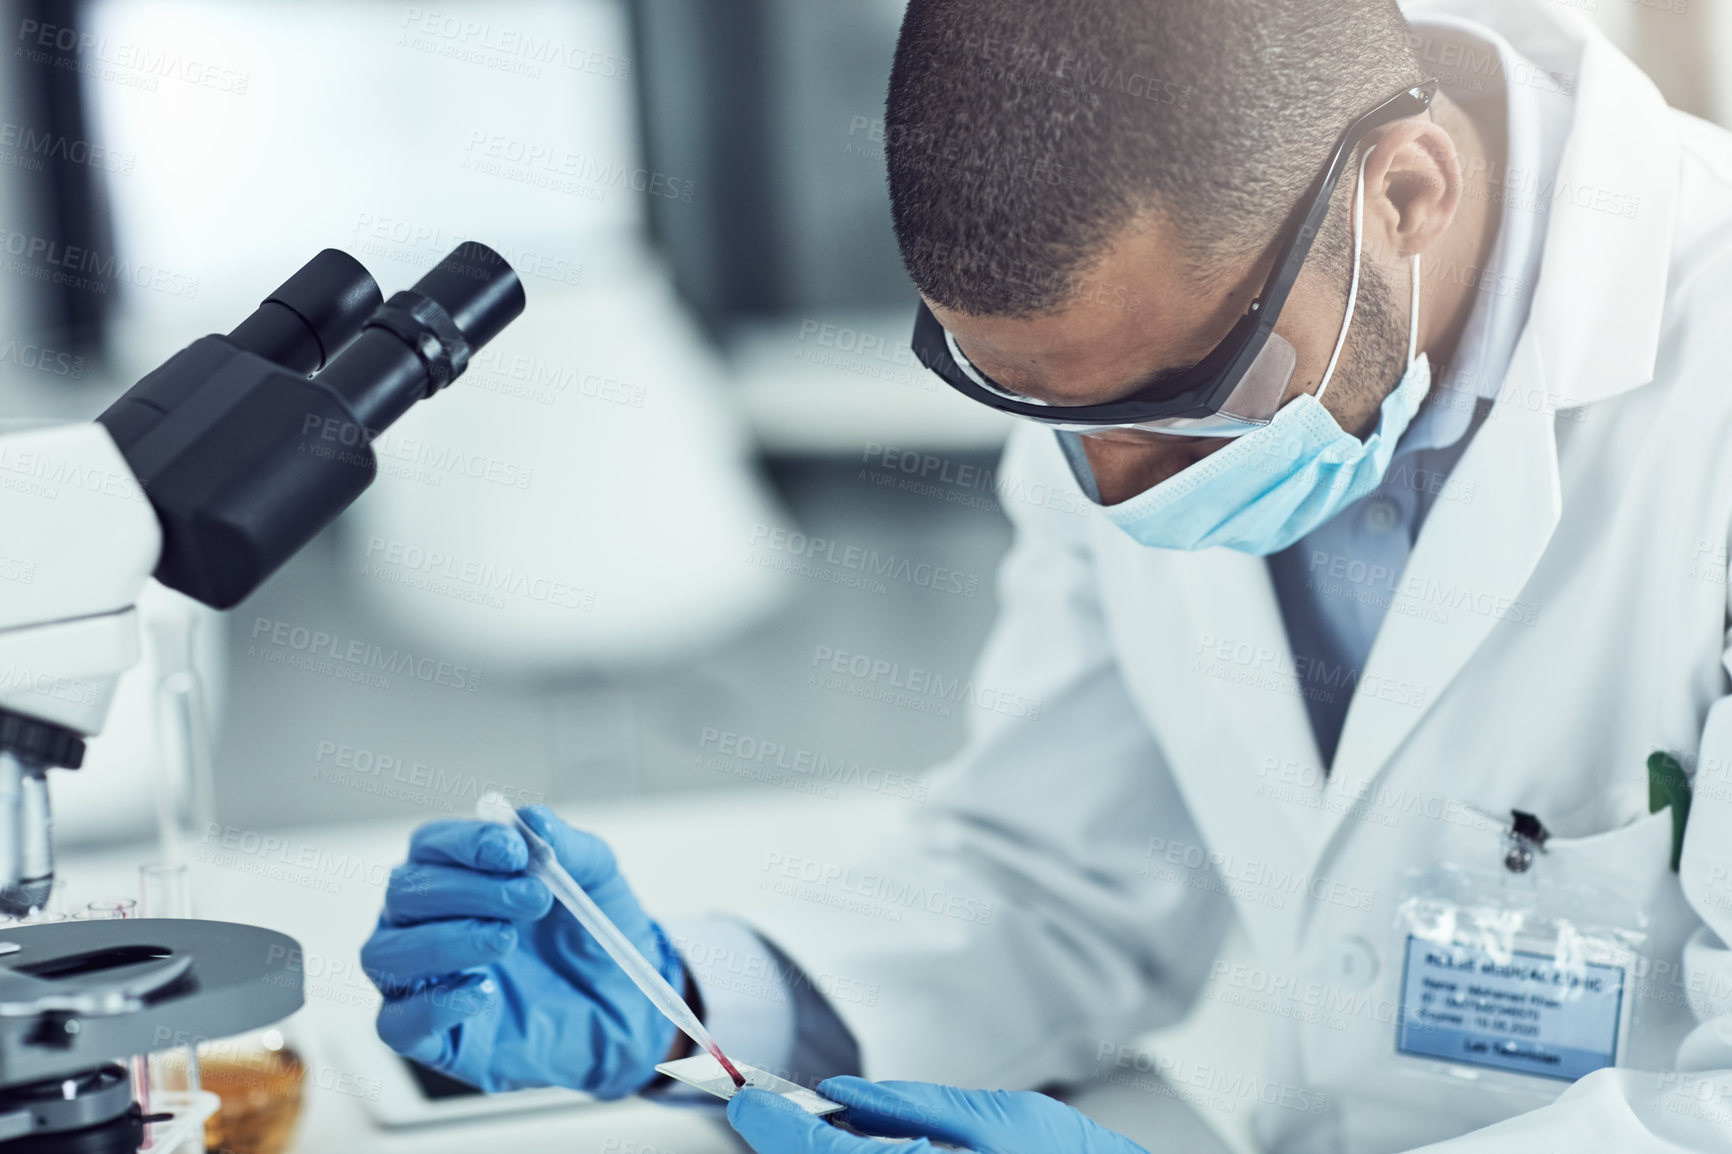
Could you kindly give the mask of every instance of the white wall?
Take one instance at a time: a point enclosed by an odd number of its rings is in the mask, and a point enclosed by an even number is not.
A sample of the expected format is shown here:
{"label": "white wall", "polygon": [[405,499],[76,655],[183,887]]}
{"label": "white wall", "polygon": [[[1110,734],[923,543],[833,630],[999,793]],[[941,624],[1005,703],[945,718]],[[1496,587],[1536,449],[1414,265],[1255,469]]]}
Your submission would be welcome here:
{"label": "white wall", "polygon": [[598,234],[636,232],[645,216],[640,195],[584,176],[614,166],[637,168],[634,86],[624,9],[613,0],[461,0],[425,6],[361,0],[100,0],[89,15],[100,67],[90,78],[96,136],[133,155],[131,170],[112,179],[117,240],[123,259],[198,279],[197,295],[134,290],[127,301],[179,339],[204,323],[219,323],[326,245],[353,251],[384,281],[417,275],[464,238],[573,259]]}

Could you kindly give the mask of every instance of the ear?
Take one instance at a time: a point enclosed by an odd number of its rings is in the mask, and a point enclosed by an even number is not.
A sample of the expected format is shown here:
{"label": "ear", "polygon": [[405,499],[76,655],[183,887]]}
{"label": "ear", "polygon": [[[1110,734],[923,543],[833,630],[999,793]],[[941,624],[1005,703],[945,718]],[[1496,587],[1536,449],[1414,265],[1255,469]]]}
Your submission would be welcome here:
{"label": "ear", "polygon": [[1447,130],[1427,119],[1410,119],[1387,127],[1378,135],[1366,166],[1365,244],[1368,256],[1379,261],[1404,261],[1428,251],[1453,224],[1463,196],[1460,153]]}

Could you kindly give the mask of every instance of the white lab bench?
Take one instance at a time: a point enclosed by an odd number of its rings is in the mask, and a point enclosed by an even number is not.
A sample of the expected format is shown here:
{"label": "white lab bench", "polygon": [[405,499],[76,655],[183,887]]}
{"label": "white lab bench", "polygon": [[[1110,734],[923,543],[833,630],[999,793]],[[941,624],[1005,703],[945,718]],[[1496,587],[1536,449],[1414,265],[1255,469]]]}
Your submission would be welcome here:
{"label": "white lab bench", "polygon": [[[370,1038],[377,998],[358,966],[358,950],[375,923],[389,869],[403,859],[408,833],[424,819],[260,831],[215,829],[192,853],[199,916],[265,926],[292,935],[305,949],[307,1005],[286,1028],[309,1066],[305,1111],[292,1151],[325,1154],[469,1154],[485,1145],[516,1154],[702,1154],[743,1150],[718,1110],[685,1108],[632,1100],[389,1130],[377,1128],[351,1080],[341,1079],[344,1049]],[[846,854],[894,818],[896,802],[862,802],[848,806],[768,791],[676,796],[603,806],[561,807],[562,817],[609,840],[644,905],[660,917],[728,909],[730,894],[753,884],[767,842],[789,853]],[[1103,1122],[1157,1149],[1207,1150],[1213,1130],[1222,1150],[1248,1151],[1247,1117],[1195,1109],[1177,1093],[1149,1091],[1146,1079],[1140,1088],[1091,1087],[1070,1099]],[[1177,1047],[1192,1061],[1230,1052],[1240,1064],[1260,1042],[1261,1023],[1248,1014],[1209,1002],[1183,1026],[1144,1042],[1160,1054]],[[135,893],[137,864],[154,856],[153,845],[66,854],[61,868],[72,903]],[[718,828],[723,836],[699,853],[699,834]]]}

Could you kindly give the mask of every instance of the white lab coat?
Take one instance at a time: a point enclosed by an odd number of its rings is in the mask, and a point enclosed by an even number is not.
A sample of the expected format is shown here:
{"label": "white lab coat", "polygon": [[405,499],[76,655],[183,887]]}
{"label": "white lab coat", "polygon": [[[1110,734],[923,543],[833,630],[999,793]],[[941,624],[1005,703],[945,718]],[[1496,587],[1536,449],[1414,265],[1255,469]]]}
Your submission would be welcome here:
{"label": "white lab coat", "polygon": [[[999,578],[1003,613],[973,682],[983,701],[1025,700],[1032,707],[989,712],[904,834],[865,861],[811,863],[753,910],[755,923],[816,978],[860,1043],[867,1075],[1016,1088],[1099,1076],[1101,1047],[1180,1016],[1199,993],[1246,998],[1278,978],[1291,993],[1270,1000],[1267,1082],[1287,1097],[1258,1116],[1268,1150],[1365,1154],[1425,1147],[1468,1152],[1732,1150],[1732,860],[1732,704],[1729,700],[1727,549],[1732,540],[1732,136],[1667,109],[1649,80],[1574,12],[1529,0],[1459,0],[1429,6],[1492,25],[1541,67],[1574,80],[1578,111],[1549,222],[1544,268],[1504,391],[1428,518],[1369,659],[1326,783],[1265,561],[1222,550],[1190,555],[1142,548],[1086,506],[1049,431],[1017,432],[999,479],[1019,536]],[[1555,834],[1532,876],[1593,885],[1647,910],[1646,962],[1624,1064],[1567,1084],[1534,1080],[1534,1098],[1503,1098],[1472,1082],[1411,1077],[1393,1057],[1401,963],[1395,921],[1404,871],[1448,860],[1498,866],[1503,834],[1464,815],[1535,812]],[[1669,870],[1670,815],[1648,813],[1645,759],[1662,748],[1695,760],[1696,794],[1679,875]],[[1266,975],[1210,973],[1230,910],[1238,913]],[[1214,872],[1184,870],[1208,853]]]}

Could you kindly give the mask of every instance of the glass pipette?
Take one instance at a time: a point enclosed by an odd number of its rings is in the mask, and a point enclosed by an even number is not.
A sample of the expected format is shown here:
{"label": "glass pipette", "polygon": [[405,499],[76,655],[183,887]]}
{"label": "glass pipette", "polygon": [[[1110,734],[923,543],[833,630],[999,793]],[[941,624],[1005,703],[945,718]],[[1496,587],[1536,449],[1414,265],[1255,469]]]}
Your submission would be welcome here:
{"label": "glass pipette", "polygon": [[657,1009],[717,1061],[739,1088],[746,1086],[746,1080],[720,1049],[690,1006],[596,904],[559,862],[551,847],[497,792],[489,791],[478,800],[476,811],[480,818],[512,827],[521,835],[529,850],[528,873],[543,883],[653,1003]]}

